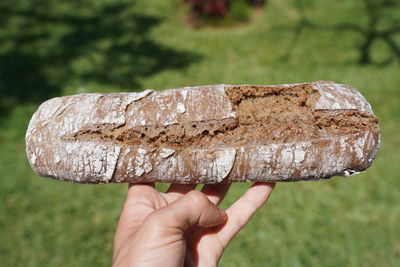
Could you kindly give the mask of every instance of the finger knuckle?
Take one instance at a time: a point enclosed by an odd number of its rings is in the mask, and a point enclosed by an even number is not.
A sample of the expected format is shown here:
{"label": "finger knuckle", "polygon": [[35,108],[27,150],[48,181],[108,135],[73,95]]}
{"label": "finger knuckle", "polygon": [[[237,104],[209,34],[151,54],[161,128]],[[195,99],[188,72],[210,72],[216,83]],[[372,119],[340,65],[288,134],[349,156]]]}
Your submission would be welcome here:
{"label": "finger knuckle", "polygon": [[187,194],[187,198],[193,202],[195,206],[204,206],[209,204],[210,202],[207,197],[206,195],[199,191],[193,190]]}
{"label": "finger knuckle", "polygon": [[236,228],[239,229],[243,228],[246,224],[247,222],[246,218],[242,216],[236,212],[232,212],[228,218],[228,220],[232,221]]}
{"label": "finger knuckle", "polygon": [[159,223],[160,221],[159,214],[155,212],[152,212],[154,213],[148,215],[144,221],[144,224],[151,227],[156,227]]}

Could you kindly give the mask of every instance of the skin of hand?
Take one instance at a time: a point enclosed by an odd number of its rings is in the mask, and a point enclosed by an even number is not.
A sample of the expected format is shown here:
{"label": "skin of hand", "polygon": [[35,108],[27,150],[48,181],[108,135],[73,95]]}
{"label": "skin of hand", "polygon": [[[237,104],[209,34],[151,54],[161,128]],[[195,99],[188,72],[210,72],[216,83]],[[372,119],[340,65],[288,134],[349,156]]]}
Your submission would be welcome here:
{"label": "skin of hand", "polygon": [[235,202],[225,212],[217,206],[229,190],[230,184],[205,185],[201,191],[194,190],[197,185],[184,185],[172,184],[165,194],[155,189],[154,184],[130,184],[127,197],[124,205],[117,228],[114,243],[113,266],[207,266],[216,266],[224,250],[235,235],[245,226],[252,216],[267,200],[275,184],[255,183]]}

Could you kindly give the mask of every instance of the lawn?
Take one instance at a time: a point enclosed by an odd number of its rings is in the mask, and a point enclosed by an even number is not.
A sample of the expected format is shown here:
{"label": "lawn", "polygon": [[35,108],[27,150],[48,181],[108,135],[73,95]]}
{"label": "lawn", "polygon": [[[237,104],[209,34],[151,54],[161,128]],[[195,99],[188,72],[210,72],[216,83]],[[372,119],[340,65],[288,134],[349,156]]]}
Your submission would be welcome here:
{"label": "lawn", "polygon": [[[368,25],[368,20],[362,1],[305,1],[303,8],[309,21],[322,27],[302,26],[302,14],[296,0],[268,1],[265,8],[255,11],[249,23],[230,27],[193,29],[186,24],[187,9],[179,0],[157,1],[136,0],[130,1],[103,0],[99,1],[21,1],[1,0],[0,7],[0,33],[0,174],[0,262],[0,266],[109,266],[111,262],[113,235],[126,192],[127,185],[84,185],[63,183],[38,177],[32,172],[25,155],[24,136],[29,119],[41,101],[51,97],[86,92],[107,92],[136,91],[148,88],[161,89],[208,84],[274,84],[322,80],[330,80],[351,85],[359,89],[371,104],[378,118],[382,133],[382,145],[373,166],[365,173],[349,178],[337,177],[327,181],[288,183],[280,183],[268,202],[227,248],[221,261],[220,266],[400,266],[400,173],[399,169],[400,123],[400,59],[383,40],[376,40],[370,50],[371,63],[359,64],[363,35],[358,32],[333,26],[341,24]],[[249,184],[234,184],[221,206],[227,207],[245,191]],[[398,33],[393,38],[399,48],[400,37]],[[398,9],[391,8],[388,13],[400,14]],[[158,185],[161,191],[166,185]]]}

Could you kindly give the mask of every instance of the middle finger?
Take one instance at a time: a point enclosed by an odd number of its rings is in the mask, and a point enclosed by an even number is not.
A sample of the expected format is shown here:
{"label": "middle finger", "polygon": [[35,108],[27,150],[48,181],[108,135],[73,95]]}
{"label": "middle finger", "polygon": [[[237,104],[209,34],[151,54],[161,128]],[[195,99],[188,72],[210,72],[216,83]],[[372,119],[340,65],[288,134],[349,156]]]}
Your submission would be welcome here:
{"label": "middle finger", "polygon": [[201,191],[208,197],[210,201],[217,205],[222,201],[229,189],[231,184],[205,184]]}
{"label": "middle finger", "polygon": [[195,189],[196,188],[196,184],[171,184],[167,191],[166,190],[165,196],[168,200],[168,202],[170,202],[174,201],[180,197],[186,194],[190,191]]}

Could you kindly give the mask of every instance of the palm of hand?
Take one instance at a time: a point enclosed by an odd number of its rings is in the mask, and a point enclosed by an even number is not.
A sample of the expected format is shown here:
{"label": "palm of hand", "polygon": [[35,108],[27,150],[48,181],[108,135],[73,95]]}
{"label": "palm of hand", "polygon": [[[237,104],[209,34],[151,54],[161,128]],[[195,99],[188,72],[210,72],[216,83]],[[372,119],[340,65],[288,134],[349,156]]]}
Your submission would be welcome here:
{"label": "palm of hand", "polygon": [[[189,223],[184,228],[179,220],[179,212],[176,204],[183,196],[188,196],[193,201],[191,206],[187,206],[182,212],[190,212],[191,207],[195,209],[199,206],[219,204],[226,194],[229,188],[230,184],[212,185],[205,185],[201,192],[193,190],[196,185],[171,185],[166,193],[159,192],[154,188],[154,184],[139,184],[131,186],[128,193],[128,197],[123,210],[115,238],[114,261],[116,265],[127,263],[134,265],[135,261],[142,266],[145,260],[151,265],[158,264],[162,266],[180,266],[184,264],[190,266],[215,266],[220,258],[223,251],[230,241],[248,221],[254,213],[267,199],[273,188],[270,184],[259,183],[254,185],[226,211],[227,219],[225,223],[212,221],[211,216],[204,215],[196,224]],[[164,212],[164,218],[159,214]]]}

